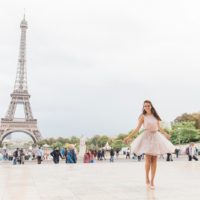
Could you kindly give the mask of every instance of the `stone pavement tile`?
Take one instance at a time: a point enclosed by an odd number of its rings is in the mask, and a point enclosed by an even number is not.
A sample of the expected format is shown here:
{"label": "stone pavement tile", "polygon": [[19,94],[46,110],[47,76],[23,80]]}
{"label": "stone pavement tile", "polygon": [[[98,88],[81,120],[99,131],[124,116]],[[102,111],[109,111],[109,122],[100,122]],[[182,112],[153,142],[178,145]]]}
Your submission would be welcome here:
{"label": "stone pavement tile", "polygon": [[[112,164],[108,163],[83,165],[85,164],[69,165],[64,164],[56,165],[50,164],[41,166],[35,165],[19,166],[15,167],[7,166],[0,166],[0,193],[0,200],[17,200],[16,197],[23,194],[20,200],[62,200],[66,199],[73,200],[108,200],[185,200],[200,200],[200,190],[198,190],[200,179],[200,163],[178,162],[166,163],[168,162],[162,162],[158,163],[158,168],[155,183],[156,183],[156,187],[155,191],[147,190],[145,184],[144,163],[129,163],[116,163]],[[26,191],[24,194],[19,191]]]}
{"label": "stone pavement tile", "polygon": [[75,200],[76,198],[76,196],[70,192],[66,191],[68,190],[62,190],[64,191],[57,192],[56,189],[52,191],[45,190],[47,191],[40,192],[42,191],[38,191],[40,195],[40,199],[42,200],[45,199],[43,200],[47,199],[45,200],[53,199],[51,200],[58,199],[66,199]]}
{"label": "stone pavement tile", "polygon": [[64,196],[66,195],[62,196],[64,195],[58,196],[54,195],[56,196],[51,196],[45,195],[47,196],[40,197],[40,200],[80,200],[78,199],[77,198],[73,196],[74,197]]}
{"label": "stone pavement tile", "polygon": [[86,194],[81,196],[77,196],[78,199],[81,200],[110,200],[114,199],[112,200],[116,199],[110,194],[101,194],[98,193],[94,194],[90,195],[92,194]]}
{"label": "stone pavement tile", "polygon": [[4,193],[2,200],[28,200],[26,199],[31,200],[40,200],[39,194],[37,192],[34,187],[28,186],[19,187],[21,186],[17,187],[7,188],[7,189]]}

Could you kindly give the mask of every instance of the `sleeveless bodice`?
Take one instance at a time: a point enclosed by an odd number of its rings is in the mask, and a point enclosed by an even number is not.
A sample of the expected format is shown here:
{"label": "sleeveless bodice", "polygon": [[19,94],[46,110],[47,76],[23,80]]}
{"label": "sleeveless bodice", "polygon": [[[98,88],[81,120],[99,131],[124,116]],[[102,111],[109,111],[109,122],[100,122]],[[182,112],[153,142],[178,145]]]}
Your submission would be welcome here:
{"label": "sleeveless bodice", "polygon": [[155,132],[158,131],[158,120],[152,115],[144,115],[144,122],[143,124],[145,131],[151,132]]}

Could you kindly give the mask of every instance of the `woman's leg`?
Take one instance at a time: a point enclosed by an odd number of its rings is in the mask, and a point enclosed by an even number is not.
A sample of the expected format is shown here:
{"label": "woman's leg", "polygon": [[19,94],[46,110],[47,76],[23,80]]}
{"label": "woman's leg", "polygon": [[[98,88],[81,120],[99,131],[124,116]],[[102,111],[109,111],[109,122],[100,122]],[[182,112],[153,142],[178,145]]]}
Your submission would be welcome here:
{"label": "woman's leg", "polygon": [[149,155],[145,155],[145,165],[146,179],[146,184],[150,184],[149,174],[150,170],[151,162],[151,156]]}
{"label": "woman's leg", "polygon": [[154,180],[156,172],[157,164],[157,156],[152,156],[151,159],[151,183],[150,181],[151,186],[154,186]]}

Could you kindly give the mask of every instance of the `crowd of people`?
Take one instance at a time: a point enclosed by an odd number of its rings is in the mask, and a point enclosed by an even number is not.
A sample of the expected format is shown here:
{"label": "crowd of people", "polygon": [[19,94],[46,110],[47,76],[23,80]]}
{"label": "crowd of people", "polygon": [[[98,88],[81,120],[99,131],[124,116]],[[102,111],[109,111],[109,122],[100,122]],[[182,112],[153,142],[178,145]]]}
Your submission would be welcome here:
{"label": "crowd of people", "polygon": [[[64,148],[54,148],[53,150],[45,151],[43,148],[39,147],[37,148],[32,150],[28,150],[20,148],[15,149],[12,153],[7,151],[8,150],[2,149],[0,152],[0,160],[7,160],[12,161],[13,165],[20,164],[24,164],[26,160],[37,160],[37,163],[40,164],[45,160],[52,160],[54,164],[59,164],[60,160],[65,160],[65,163],[77,163],[77,155],[76,150],[74,147]],[[119,158],[119,150],[115,150],[111,148],[108,152],[103,149],[95,150],[87,150],[85,153],[83,157],[83,163],[93,163],[99,161],[110,160],[108,161],[113,162]],[[166,156],[162,155],[159,156],[159,159],[166,159],[166,161],[172,161],[176,156],[177,160],[181,154],[186,154],[188,157],[188,161],[192,161],[193,160],[198,161],[198,157],[199,153],[198,149],[195,145],[195,143],[190,143],[187,148],[184,149],[184,152],[180,150],[180,148],[176,148],[173,157],[172,153],[167,153]],[[144,159],[144,154],[140,155],[139,156],[131,152],[130,148],[127,148],[125,152],[124,150],[120,158],[131,159],[135,160],[140,161]]]}

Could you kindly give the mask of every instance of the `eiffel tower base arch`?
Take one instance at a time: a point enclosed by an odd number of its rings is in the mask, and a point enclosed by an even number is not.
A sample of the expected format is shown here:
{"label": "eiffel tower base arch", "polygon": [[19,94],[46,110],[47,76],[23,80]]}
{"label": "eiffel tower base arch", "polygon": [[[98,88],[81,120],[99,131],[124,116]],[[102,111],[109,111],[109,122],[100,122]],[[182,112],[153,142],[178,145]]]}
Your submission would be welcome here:
{"label": "eiffel tower base arch", "polygon": [[7,121],[3,119],[2,118],[0,129],[0,144],[2,144],[3,140],[9,135],[12,133],[17,132],[22,132],[30,136],[35,144],[41,140],[42,138],[42,137],[37,127],[37,120],[30,120],[28,123],[27,121],[25,122]]}

